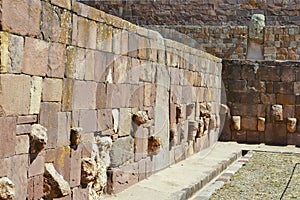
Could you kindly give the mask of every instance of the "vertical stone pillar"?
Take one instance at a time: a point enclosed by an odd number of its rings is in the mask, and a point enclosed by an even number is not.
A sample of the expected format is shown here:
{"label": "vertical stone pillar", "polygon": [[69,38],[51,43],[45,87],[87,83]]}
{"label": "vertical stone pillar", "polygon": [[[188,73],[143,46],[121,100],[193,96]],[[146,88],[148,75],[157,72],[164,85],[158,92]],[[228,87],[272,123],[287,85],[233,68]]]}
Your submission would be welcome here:
{"label": "vertical stone pillar", "polygon": [[261,14],[253,14],[250,23],[248,27],[248,38],[247,59],[256,60],[263,60],[263,50],[264,34],[265,20],[265,16]]}

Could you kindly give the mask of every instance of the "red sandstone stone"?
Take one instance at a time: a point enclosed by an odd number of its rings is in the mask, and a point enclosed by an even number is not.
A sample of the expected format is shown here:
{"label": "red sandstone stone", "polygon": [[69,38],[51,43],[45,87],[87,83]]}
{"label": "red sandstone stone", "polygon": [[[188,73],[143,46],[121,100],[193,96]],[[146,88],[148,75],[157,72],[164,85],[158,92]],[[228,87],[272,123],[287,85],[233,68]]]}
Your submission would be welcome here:
{"label": "red sandstone stone", "polygon": [[16,118],[14,117],[0,117],[0,128],[1,126],[0,133],[0,140],[2,145],[0,145],[0,159],[3,158],[12,156],[15,152],[16,138]]}

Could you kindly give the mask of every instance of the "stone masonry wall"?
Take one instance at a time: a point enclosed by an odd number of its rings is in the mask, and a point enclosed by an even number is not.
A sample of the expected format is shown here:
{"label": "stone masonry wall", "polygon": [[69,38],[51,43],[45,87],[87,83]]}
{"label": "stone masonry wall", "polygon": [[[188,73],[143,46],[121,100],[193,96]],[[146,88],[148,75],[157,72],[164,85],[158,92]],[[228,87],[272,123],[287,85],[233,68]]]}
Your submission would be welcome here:
{"label": "stone masonry wall", "polygon": [[[103,192],[116,193],[164,168],[214,144],[218,138],[221,125],[219,114],[219,107],[221,99],[221,59],[179,43],[161,37],[160,33],[139,27],[121,19],[74,1],[67,0],[1,0],[0,61],[0,180],[1,188],[15,188],[11,199],[72,199],[76,200],[87,199],[97,199]],[[5,176],[13,183],[6,181]]]}
{"label": "stone masonry wall", "polygon": [[203,0],[188,0],[184,1],[180,0],[159,0],[155,1],[143,0],[126,0],[128,1],[116,0],[106,1],[84,0],[83,2],[101,9],[109,13],[123,18],[140,25],[189,25],[204,26],[243,26],[247,24],[253,14],[264,14],[266,17],[266,25],[270,26],[287,25],[300,25],[300,0],[215,0],[211,1]]}
{"label": "stone masonry wall", "polygon": [[[221,58],[228,59],[246,59],[249,42],[248,35],[248,26],[146,26],[161,33],[165,37],[188,45],[195,48],[200,49]],[[300,26],[266,26],[264,30],[263,53],[262,57],[266,60],[300,60]]]}
{"label": "stone masonry wall", "polygon": [[264,143],[274,145],[300,145],[300,128],[299,124],[300,114],[300,92],[299,88],[300,82],[300,69],[299,71],[300,62],[296,61],[264,61],[256,62],[237,60],[223,60],[223,68],[222,75],[226,93],[229,111],[226,115],[225,124],[220,139],[226,141],[231,140],[246,143]]}

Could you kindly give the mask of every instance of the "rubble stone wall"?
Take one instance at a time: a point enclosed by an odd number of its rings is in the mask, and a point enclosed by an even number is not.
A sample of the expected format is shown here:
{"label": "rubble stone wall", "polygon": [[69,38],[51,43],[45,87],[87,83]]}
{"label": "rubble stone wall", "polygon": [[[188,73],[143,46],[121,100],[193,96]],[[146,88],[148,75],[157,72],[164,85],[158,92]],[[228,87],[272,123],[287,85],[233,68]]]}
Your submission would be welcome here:
{"label": "rubble stone wall", "polygon": [[126,19],[136,24],[145,25],[195,25],[200,26],[204,25],[217,26],[229,26],[227,25],[240,26],[247,25],[250,19],[253,14],[264,14],[267,20],[265,24],[270,26],[277,25],[300,25],[300,4],[299,0],[216,0],[212,1],[202,0],[189,0],[185,1],[179,0],[159,0],[155,1],[143,0],[129,0],[125,1],[117,0],[112,1],[81,1],[83,2],[101,9],[109,13]]}
{"label": "rubble stone wall", "polygon": [[14,199],[39,199],[43,197],[47,199],[87,199],[91,195],[95,200],[105,190],[109,193],[116,193],[164,168],[214,144],[218,139],[220,127],[219,108],[221,97],[221,59],[179,43],[164,38],[157,32],[142,28],[116,17],[74,1],[68,0],[1,0],[0,61],[0,177],[7,177],[4,182],[10,190],[15,187]]}
{"label": "rubble stone wall", "polygon": [[[165,37],[188,45],[195,48],[199,49],[221,58],[228,59],[246,59],[249,43],[249,30],[247,26],[185,26],[179,25],[177,26],[148,26],[148,27],[161,33]],[[266,60],[300,60],[300,26],[265,26],[263,34],[263,55],[260,56]]]}
{"label": "rubble stone wall", "polygon": [[240,60],[223,60],[223,67],[222,76],[225,88],[227,99],[227,104],[230,110],[226,115],[225,124],[220,139],[226,141],[230,140],[245,143],[264,143],[274,145],[300,145],[300,128],[299,124],[300,116],[300,92],[299,88],[300,82],[300,61],[262,61],[256,62]]}

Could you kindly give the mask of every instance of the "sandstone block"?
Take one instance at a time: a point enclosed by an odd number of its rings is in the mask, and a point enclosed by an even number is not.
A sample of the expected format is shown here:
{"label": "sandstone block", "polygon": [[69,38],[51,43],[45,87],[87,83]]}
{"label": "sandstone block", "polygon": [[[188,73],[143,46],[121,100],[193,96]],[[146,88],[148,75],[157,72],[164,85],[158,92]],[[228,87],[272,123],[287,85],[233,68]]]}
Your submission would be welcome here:
{"label": "sandstone block", "polygon": [[81,171],[81,149],[77,148],[79,149],[75,150],[71,149],[71,153],[70,168],[70,186],[73,187],[78,186],[80,185]]}
{"label": "sandstone block", "polygon": [[103,51],[108,52],[112,52],[113,31],[113,27],[105,24],[104,23],[100,23],[97,28],[97,34],[96,45],[97,49]]}
{"label": "sandstone block", "polygon": [[101,131],[113,128],[112,114],[111,109],[102,109],[98,110],[98,127],[100,131]]}
{"label": "sandstone block", "polygon": [[57,145],[60,146],[68,146],[70,143],[70,136],[71,118],[71,113],[65,112],[59,112],[58,115],[58,132]]}
{"label": "sandstone block", "polygon": [[241,129],[244,130],[249,130],[256,131],[257,129],[257,118],[255,117],[248,117],[244,116],[246,117],[242,117],[241,124]]}
{"label": "sandstone block", "polygon": [[97,111],[95,110],[80,110],[79,124],[81,128],[82,128],[85,133],[90,132],[94,132],[98,130],[98,124],[97,115]]}
{"label": "sandstone block", "polygon": [[56,5],[60,7],[66,8],[66,9],[70,10],[71,8],[71,0],[62,0],[64,1],[58,0],[51,0],[51,4]]}
{"label": "sandstone block", "polygon": [[62,103],[62,111],[72,111],[73,105],[73,91],[74,83],[74,79],[68,78],[63,80],[63,86]]}
{"label": "sandstone block", "polygon": [[26,37],[25,40],[24,53],[24,57],[23,61],[22,70],[23,73],[31,75],[44,76],[46,75],[48,64],[48,50],[49,46],[47,42],[40,40]]}
{"label": "sandstone block", "polygon": [[24,49],[24,41],[23,37],[18,36],[6,33],[7,32],[1,32],[0,34],[1,44],[0,49],[1,47],[1,55],[0,72],[3,73],[7,72],[10,73],[21,73],[23,59]]}
{"label": "sandstone block", "polygon": [[28,176],[31,177],[38,175],[42,175],[44,173],[44,169],[45,159],[44,155],[38,155],[30,164],[28,171]]}
{"label": "sandstone block", "polygon": [[83,80],[85,76],[86,59],[85,58],[85,49],[84,49],[71,46],[67,47],[67,59],[65,73],[67,78],[72,78],[80,80]]}
{"label": "sandstone block", "polygon": [[[45,39],[48,40],[65,44],[67,44],[70,42],[71,32],[71,16],[72,16],[70,12],[65,9],[60,8],[56,6],[52,6],[52,5],[46,2],[44,3],[43,1],[42,6],[41,27],[41,31]],[[61,1],[60,0],[61,4],[63,4],[70,0],[66,0],[68,1]],[[56,5],[58,1],[56,0]]]}
{"label": "sandstone block", "polygon": [[282,123],[267,123],[265,133],[265,142],[266,144],[275,145],[286,145],[287,141],[287,131],[286,124]]}
{"label": "sandstone block", "polygon": [[15,154],[28,154],[29,152],[29,139],[28,135],[19,135],[21,136],[17,136],[16,139]]}
{"label": "sandstone block", "polygon": [[134,134],[135,140],[134,139],[135,157],[135,161],[138,161],[142,159],[147,157],[148,153],[148,138],[149,132],[147,128],[139,127],[138,127]]}
{"label": "sandstone block", "polygon": [[258,131],[263,132],[265,131],[265,118],[261,117],[258,117],[257,126]]}
{"label": "sandstone block", "polygon": [[109,66],[107,65],[110,59],[108,56],[110,54],[99,51],[96,51],[95,54],[95,60],[94,65],[95,63],[94,74],[94,80],[97,82],[104,82],[106,77],[106,73],[108,72],[109,68]]}
{"label": "sandstone block", "polygon": [[42,91],[42,77],[34,76],[32,79],[32,83],[30,91],[31,93],[31,98],[30,103],[29,114],[39,114],[40,108],[41,99]]}
{"label": "sandstone block", "polygon": [[67,47],[63,44],[57,43],[51,43],[49,49],[48,57],[49,59],[47,74],[48,77],[62,78],[64,77],[65,67],[66,48]]}
{"label": "sandstone block", "polygon": [[37,175],[39,176],[34,176],[33,179],[34,196],[34,199],[39,199],[43,197],[44,196],[43,189],[43,185],[44,179],[43,175]]}
{"label": "sandstone block", "polygon": [[29,156],[25,154],[23,155],[17,155],[12,157],[9,169],[8,177],[10,177],[10,178],[15,185],[15,199],[23,199],[27,194],[27,177],[29,161],[28,156],[29,158]]}
{"label": "sandstone block", "polygon": [[127,55],[128,53],[128,44],[129,36],[128,31],[124,30],[122,30],[121,37],[121,55]]}
{"label": "sandstone block", "polygon": [[111,163],[111,167],[117,167],[123,164],[128,161],[133,159],[134,155],[134,143],[133,139],[129,136],[130,137],[123,137],[118,139],[113,143],[112,148],[110,152]]}
{"label": "sandstone block", "polygon": [[53,163],[56,170],[59,174],[63,176],[64,180],[66,180],[68,183],[70,180],[70,171],[71,157],[70,159],[71,153],[71,149],[69,146],[66,146],[62,147],[56,148],[54,161]]}
{"label": "sandstone block", "polygon": [[17,124],[24,124],[33,123],[37,122],[37,115],[28,115],[24,116],[18,116],[17,120]]}
{"label": "sandstone block", "polygon": [[83,79],[93,81],[95,77],[95,51],[90,50],[86,50],[86,61],[85,78]]}
{"label": "sandstone block", "polygon": [[56,102],[54,101],[60,102],[62,98],[62,88],[63,83],[61,79],[57,79],[45,78],[43,81],[42,99],[43,101],[52,102]]}
{"label": "sandstone block", "polygon": [[31,125],[29,124],[24,124],[20,125],[17,125],[16,128],[16,134],[19,135],[25,134],[29,134],[31,130]]}
{"label": "sandstone block", "polygon": [[80,17],[78,17],[78,46],[88,48],[95,49],[96,47],[97,28],[97,26],[96,22]]}
{"label": "sandstone block", "polygon": [[[1,94],[0,95],[0,104],[2,116],[9,115],[17,115],[28,114],[29,112],[30,100],[30,96],[31,80],[29,76],[23,75],[14,75],[7,74],[3,75],[0,75],[0,83],[2,90]],[[10,92],[13,91],[15,92]]]}
{"label": "sandstone block", "polygon": [[129,108],[120,108],[119,119],[119,125],[118,134],[120,137],[125,136],[126,136],[130,135],[131,131],[131,126],[132,120],[131,109]]}
{"label": "sandstone block", "polygon": [[16,118],[14,117],[0,117],[0,127],[1,125],[0,134],[0,139],[2,144],[0,147],[0,158],[10,157],[10,156],[14,155],[16,142]]}
{"label": "sandstone block", "polygon": [[57,146],[58,130],[58,113],[60,109],[60,104],[56,103],[49,103],[43,102],[45,103],[41,103],[40,118],[40,124],[46,128],[47,130],[48,142],[46,147],[49,148],[53,148]]}
{"label": "sandstone block", "polygon": [[95,82],[85,81],[76,81],[74,82],[73,95],[73,109],[95,109],[96,107],[96,93],[97,85]]}
{"label": "sandstone block", "polygon": [[40,20],[41,6],[41,2],[38,0],[29,1],[25,0],[15,0],[11,1],[7,0],[2,1],[2,24],[3,30],[23,35],[39,36],[40,32]]}

